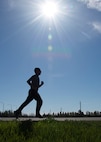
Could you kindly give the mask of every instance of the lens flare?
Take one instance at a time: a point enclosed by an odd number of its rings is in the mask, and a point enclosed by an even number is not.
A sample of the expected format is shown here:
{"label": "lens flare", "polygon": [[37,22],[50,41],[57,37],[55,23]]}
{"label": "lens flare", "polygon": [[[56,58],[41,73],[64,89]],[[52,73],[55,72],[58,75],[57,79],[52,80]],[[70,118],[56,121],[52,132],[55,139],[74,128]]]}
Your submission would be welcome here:
{"label": "lens flare", "polygon": [[48,40],[52,40],[52,35],[50,33],[48,36]]}
{"label": "lens flare", "polygon": [[48,51],[52,51],[53,49],[53,48],[50,44],[48,47]]}

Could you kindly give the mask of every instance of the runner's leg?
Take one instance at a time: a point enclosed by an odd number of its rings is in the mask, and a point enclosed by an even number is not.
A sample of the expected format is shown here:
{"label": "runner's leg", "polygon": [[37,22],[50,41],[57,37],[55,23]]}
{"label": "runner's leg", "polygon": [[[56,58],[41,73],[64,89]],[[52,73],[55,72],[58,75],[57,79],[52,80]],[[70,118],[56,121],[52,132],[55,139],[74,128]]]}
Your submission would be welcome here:
{"label": "runner's leg", "polygon": [[31,90],[29,90],[27,99],[25,100],[17,110],[20,114],[22,110],[26,105],[27,105],[33,100],[33,96]]}
{"label": "runner's leg", "polygon": [[42,116],[40,114],[40,110],[43,102],[41,97],[40,96],[38,92],[34,97],[34,98],[37,102],[36,107],[36,116]]}

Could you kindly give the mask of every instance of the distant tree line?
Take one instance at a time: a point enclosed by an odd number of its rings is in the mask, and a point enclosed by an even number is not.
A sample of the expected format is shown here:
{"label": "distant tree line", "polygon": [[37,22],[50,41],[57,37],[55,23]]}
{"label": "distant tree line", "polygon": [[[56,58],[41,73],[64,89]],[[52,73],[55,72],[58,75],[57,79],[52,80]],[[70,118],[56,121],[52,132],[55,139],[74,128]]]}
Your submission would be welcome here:
{"label": "distant tree line", "polygon": [[[84,114],[84,111],[83,113],[80,109],[78,112],[65,112],[53,113],[55,112],[46,114],[44,112],[43,117],[101,117],[101,112],[97,111],[92,112],[88,111]],[[0,110],[0,117],[14,117],[14,112],[10,110],[9,110],[2,112]],[[34,117],[34,113],[33,115],[31,114],[32,115],[25,114],[20,115],[23,117]]]}
{"label": "distant tree line", "polygon": [[47,116],[58,117],[101,117],[101,112],[97,111],[92,112],[88,111],[84,114],[85,113],[79,110],[78,112],[63,112],[48,114],[43,114],[43,116]]}

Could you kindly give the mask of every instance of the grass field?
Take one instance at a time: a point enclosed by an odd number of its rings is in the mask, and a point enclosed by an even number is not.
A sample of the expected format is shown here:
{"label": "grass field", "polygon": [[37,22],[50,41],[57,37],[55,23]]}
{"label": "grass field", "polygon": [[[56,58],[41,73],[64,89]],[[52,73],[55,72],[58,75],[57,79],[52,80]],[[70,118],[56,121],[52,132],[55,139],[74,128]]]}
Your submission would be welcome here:
{"label": "grass field", "polygon": [[68,121],[60,122],[50,119],[46,119],[48,120],[38,121],[40,122],[25,121],[19,122],[21,121],[12,121],[6,122],[0,121],[0,142],[101,142],[101,122],[93,122],[75,121]]}

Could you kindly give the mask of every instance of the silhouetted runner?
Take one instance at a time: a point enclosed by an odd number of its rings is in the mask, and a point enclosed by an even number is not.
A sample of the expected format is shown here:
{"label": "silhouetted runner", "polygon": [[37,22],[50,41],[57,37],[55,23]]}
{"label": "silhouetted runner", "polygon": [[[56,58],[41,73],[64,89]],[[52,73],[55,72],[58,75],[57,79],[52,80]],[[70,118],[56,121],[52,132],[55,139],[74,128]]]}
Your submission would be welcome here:
{"label": "silhouetted runner", "polygon": [[22,109],[27,105],[34,99],[37,101],[36,108],[36,117],[37,117],[41,118],[42,116],[40,114],[40,110],[43,102],[38,92],[39,87],[41,87],[44,83],[42,80],[40,85],[40,83],[39,74],[40,76],[41,72],[40,68],[35,68],[34,70],[35,74],[36,75],[34,75],[30,78],[27,80],[27,82],[30,86],[31,87],[28,93],[28,97],[26,99],[16,111],[14,111],[15,117],[18,118],[21,113]]}

